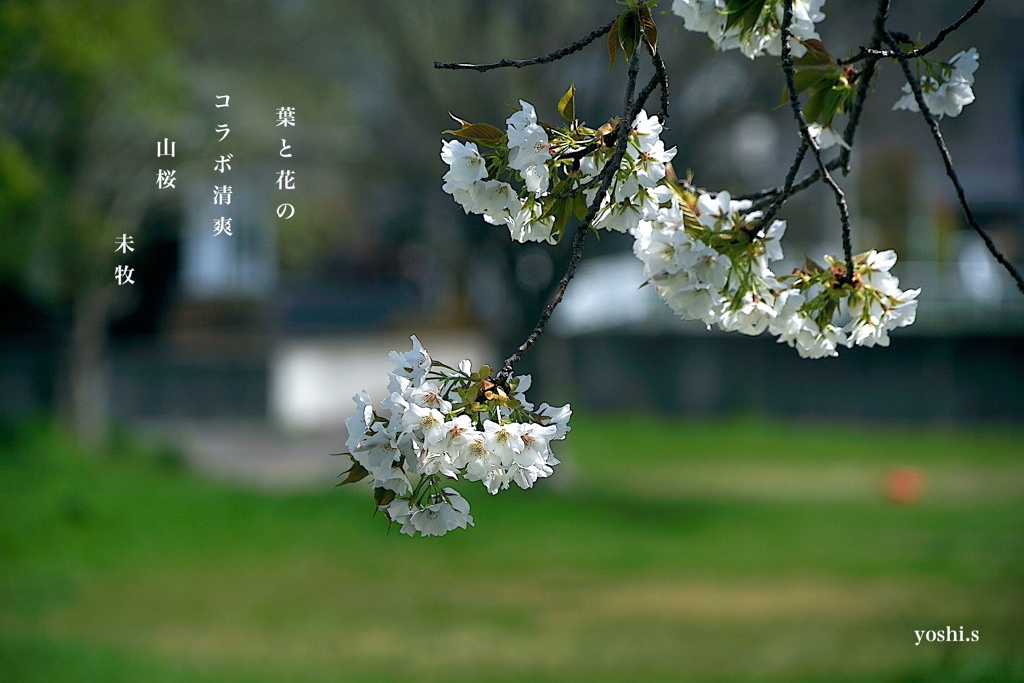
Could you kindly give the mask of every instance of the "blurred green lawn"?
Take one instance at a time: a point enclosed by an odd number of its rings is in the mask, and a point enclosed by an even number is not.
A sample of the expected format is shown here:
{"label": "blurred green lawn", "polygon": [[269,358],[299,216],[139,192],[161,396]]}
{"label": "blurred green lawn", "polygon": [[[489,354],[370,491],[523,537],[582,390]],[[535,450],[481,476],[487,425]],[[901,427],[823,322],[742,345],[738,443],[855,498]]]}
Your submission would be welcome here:
{"label": "blurred green lawn", "polygon": [[[621,417],[579,417],[559,454],[566,464],[534,492],[508,491],[492,499],[480,485],[463,486],[478,526],[437,539],[411,539],[386,530],[365,489],[270,495],[202,481],[180,470],[165,452],[126,441],[104,453],[79,453],[62,432],[40,422],[5,428],[0,455],[0,681],[122,682],[443,681],[1024,681],[1024,430],[995,428],[784,426],[758,420],[709,423],[656,421]],[[929,481],[920,504],[899,508],[879,495],[879,477],[896,464],[921,467]],[[980,631],[979,643],[915,643],[914,630],[946,628]]]}

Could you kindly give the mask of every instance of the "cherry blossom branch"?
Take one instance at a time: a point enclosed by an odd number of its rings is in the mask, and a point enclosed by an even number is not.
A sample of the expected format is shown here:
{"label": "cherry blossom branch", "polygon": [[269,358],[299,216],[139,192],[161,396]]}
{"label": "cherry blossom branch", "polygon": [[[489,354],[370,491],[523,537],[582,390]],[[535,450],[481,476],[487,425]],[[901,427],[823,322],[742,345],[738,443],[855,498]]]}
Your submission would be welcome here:
{"label": "cherry blossom branch", "polygon": [[656,74],[635,100],[633,99],[639,67],[639,50],[633,56],[629,66],[623,118],[616,135],[616,148],[613,155],[600,172],[601,184],[583,219],[578,226],[573,240],[571,256],[565,273],[560,280],[552,299],[544,309],[534,329],[522,344],[505,361],[501,370],[495,377],[495,383],[505,387],[512,376],[514,366],[535,344],[543,332],[552,314],[561,301],[568,285],[574,276],[582,256],[584,243],[590,228],[610,188],[616,172],[620,166],[626,151],[632,122],[643,103],[658,83]]}
{"label": "cherry blossom branch", "polygon": [[566,57],[582,49],[598,38],[608,33],[618,17],[607,24],[593,31],[586,36],[568,46],[564,47],[544,56],[523,60],[517,60],[503,59],[498,62],[486,64],[452,63],[445,63],[435,62],[434,68],[438,69],[459,70],[475,70],[479,72],[485,72],[493,69],[510,67],[519,68],[532,65],[549,63]]}
{"label": "cherry blossom branch", "polygon": [[[843,134],[844,140],[849,147],[842,150],[837,158],[832,160],[826,164],[827,171],[842,168],[844,175],[848,175],[851,149],[856,131],[859,125],[864,103],[869,92],[878,59],[870,58],[858,77],[858,88],[851,108],[848,122]],[[785,186],[769,188],[753,193],[737,196],[736,199],[748,199],[754,201],[753,209],[759,209],[772,204],[777,204],[776,211],[791,197],[816,183],[822,176],[820,170],[816,169],[812,173],[795,183],[787,182]],[[891,0],[879,0],[876,15],[873,21],[874,29],[870,44],[877,48],[882,43]],[[794,160],[793,168],[799,169],[806,149],[798,152],[798,160]]]}
{"label": "cherry blossom branch", "polygon": [[946,172],[954,187],[968,223],[981,237],[990,253],[1012,276],[1019,290],[1024,294],[1024,278],[1016,268],[999,250],[989,235],[979,225],[967,201],[964,190],[953,165],[951,155],[945,143],[936,119],[928,107],[918,81],[909,63],[910,57],[899,52],[899,43],[888,33],[884,39],[891,46],[911,88],[918,106],[930,129],[945,166]]}
{"label": "cherry blossom branch", "polygon": [[793,0],[783,0],[784,11],[781,27],[781,39],[782,43],[781,58],[791,105],[804,142],[810,150],[817,164],[820,173],[825,182],[832,190],[841,217],[843,246],[846,263],[845,282],[851,284],[853,276],[853,266],[850,215],[844,192],[831,175],[821,156],[821,151],[809,130],[807,122],[800,105],[798,92],[795,83],[795,70],[790,42],[793,13],[792,8]]}
{"label": "cherry blossom branch", "polygon": [[944,40],[947,36],[955,31],[978,12],[987,0],[977,0],[968,11],[951,25],[941,30],[933,40],[920,48],[903,53],[897,43],[892,50],[879,50],[880,45],[874,45],[870,48],[862,48],[860,52],[847,59],[839,60],[839,64],[849,64],[869,58],[879,59],[884,58],[899,59],[900,54],[909,59],[918,58],[935,50]]}

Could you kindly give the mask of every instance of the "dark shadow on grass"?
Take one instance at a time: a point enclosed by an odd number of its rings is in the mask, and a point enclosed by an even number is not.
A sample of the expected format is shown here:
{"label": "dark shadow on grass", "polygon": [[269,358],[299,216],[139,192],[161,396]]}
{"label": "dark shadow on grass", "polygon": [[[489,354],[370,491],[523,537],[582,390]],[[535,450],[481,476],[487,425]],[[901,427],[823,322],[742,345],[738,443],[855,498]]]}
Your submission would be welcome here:
{"label": "dark shadow on grass", "polygon": [[583,519],[605,526],[619,528],[645,528],[676,533],[695,533],[704,529],[717,520],[736,516],[738,507],[735,502],[724,502],[696,499],[669,499],[655,496],[647,497],[593,488],[578,487],[564,492],[542,484],[529,491],[509,490],[492,497],[481,490],[463,486],[462,490],[476,510],[493,518],[508,518],[523,515],[548,517],[552,522],[562,518],[574,524]]}

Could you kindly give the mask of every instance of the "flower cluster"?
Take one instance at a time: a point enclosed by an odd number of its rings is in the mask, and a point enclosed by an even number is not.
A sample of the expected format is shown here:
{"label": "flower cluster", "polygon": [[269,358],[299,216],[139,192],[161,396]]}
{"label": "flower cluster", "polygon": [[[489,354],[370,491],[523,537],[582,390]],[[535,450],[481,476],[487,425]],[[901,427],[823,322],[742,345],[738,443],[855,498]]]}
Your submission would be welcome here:
{"label": "flower cluster", "polygon": [[[952,117],[958,116],[964,107],[976,99],[971,87],[974,83],[974,74],[978,67],[978,54],[975,48],[955,54],[947,63],[937,63],[922,59],[918,63],[924,72],[919,74],[918,83],[925,101],[932,113],[940,119],[945,115]],[[911,87],[908,82],[903,87],[903,96],[893,105],[893,110],[906,110],[919,113],[919,107]]]}
{"label": "flower cluster", "polygon": [[[571,216],[582,220],[599,189],[602,170],[615,154],[614,144],[620,122],[614,121],[595,131],[574,121],[562,129],[539,123],[534,106],[521,100],[521,109],[508,118],[505,133],[484,124],[464,124],[462,129],[448,132],[471,142],[447,141],[442,144],[441,158],[449,167],[443,187],[468,213],[481,215],[490,224],[507,226],[513,240],[558,243]],[[651,217],[659,204],[667,200],[669,192],[659,185],[676,150],[666,148],[659,138],[663,124],[641,110],[630,128],[627,148],[609,191],[593,223],[593,228],[628,232],[635,228],[642,217]],[[492,148],[482,154],[476,143]]]}
{"label": "flower cluster", "polygon": [[443,190],[452,195],[467,213],[482,215],[487,222],[496,225],[507,225],[515,238],[518,232],[521,241],[543,241],[550,238],[553,220],[543,220],[533,211],[534,203],[521,200],[515,189],[508,183],[495,180],[488,180],[487,163],[474,142],[445,141],[442,146],[441,159],[451,167],[444,177]]}
{"label": "flower cluster", "polygon": [[[595,229],[604,229],[631,234],[643,219],[651,220],[657,215],[660,205],[670,200],[673,191],[662,183],[666,176],[668,165],[676,155],[676,148],[666,149],[660,137],[664,127],[656,116],[648,116],[642,109],[635,119],[625,154],[615,175],[610,190],[602,202],[593,224]],[[583,185],[591,187],[584,192],[588,205],[593,202],[599,188],[595,186],[600,171],[611,159],[615,150],[603,147],[580,161]]]}
{"label": "flower cluster", "polygon": [[643,222],[635,232],[634,253],[644,264],[645,275],[660,297],[681,317],[753,335],[762,333],[774,317],[775,290],[779,288],[768,262],[783,258],[780,241],[786,229],[785,221],[775,220],[763,235],[756,230],[762,212],[749,212],[752,202],[732,200],[728,192],[722,191],[713,197],[706,193],[684,195],[660,210],[656,219]]}
{"label": "flower cluster", "polygon": [[358,412],[346,421],[348,457],[353,461],[345,484],[372,477],[376,504],[392,523],[400,523],[402,533],[434,537],[473,524],[468,502],[452,488],[442,486],[443,479],[481,481],[491,494],[509,488],[512,481],[525,490],[551,473],[558,462],[550,448],[550,442],[565,437],[571,412],[569,406],[553,407],[543,403],[537,410],[524,396],[530,384],[530,376],[517,376],[504,388],[493,383],[487,365],[474,373],[468,359],[454,369],[432,359],[414,336],[413,349],[406,353],[391,352],[390,359],[395,369],[389,376],[389,395],[376,410],[365,391],[354,397]]}
{"label": "flower cluster", "polygon": [[[687,30],[707,34],[718,50],[740,49],[743,54],[752,59],[765,53],[776,56],[781,54],[781,26],[783,14],[783,3],[779,0],[673,0],[672,12],[681,17]],[[800,40],[819,39],[814,25],[826,18],[821,10],[825,0],[794,0],[791,32],[793,36],[792,46],[794,57],[801,57],[806,51]]]}
{"label": "flower cluster", "polygon": [[[783,258],[780,242],[787,225],[778,219],[764,229],[760,211],[750,211],[751,202],[732,200],[727,191],[715,194],[682,192],[651,221],[642,221],[635,232],[634,253],[644,264],[645,275],[659,296],[681,317],[754,336],[768,331],[797,350],[801,357],[815,358],[838,355],[837,346],[888,346],[888,331],[915,322],[918,290],[901,291],[890,271],[896,260],[894,252],[870,252],[854,257],[854,277],[847,281],[845,264],[826,257],[829,269],[809,262],[804,269],[777,278],[768,265]],[[834,321],[849,316],[849,322],[841,327]]]}
{"label": "flower cluster", "polygon": [[[837,347],[887,345],[889,330],[914,323],[919,290],[902,291],[889,271],[896,260],[894,252],[870,252],[854,257],[850,275],[846,264],[827,257],[827,268],[808,261],[804,269],[777,277],[769,265],[784,258],[780,242],[786,230],[786,221],[776,220],[765,226],[762,212],[754,210],[751,202],[733,200],[727,191],[711,194],[680,183],[670,169],[676,150],[664,148],[661,121],[641,111],[632,122],[621,162],[611,173],[610,185],[591,223],[593,228],[634,234],[634,253],[644,264],[647,281],[678,316],[754,336],[768,331],[808,358],[838,355]],[[479,141],[492,150],[482,154],[473,142],[444,142],[441,157],[450,165],[443,187],[470,213],[481,213],[490,224],[507,224],[515,241],[558,241],[570,216],[582,219],[596,198],[606,168],[614,158],[621,121],[613,121],[594,131],[572,119],[570,127],[559,129],[538,122],[533,106],[521,101],[521,108],[507,120],[507,132],[479,124],[463,123],[463,129],[450,134]],[[845,95],[853,89],[821,45],[808,43],[814,49],[801,65],[815,77],[801,79],[812,92],[810,103],[823,101],[831,90],[839,93],[825,115],[815,104],[810,131],[822,148],[847,144],[830,124]],[[803,14],[821,7],[804,3]]]}

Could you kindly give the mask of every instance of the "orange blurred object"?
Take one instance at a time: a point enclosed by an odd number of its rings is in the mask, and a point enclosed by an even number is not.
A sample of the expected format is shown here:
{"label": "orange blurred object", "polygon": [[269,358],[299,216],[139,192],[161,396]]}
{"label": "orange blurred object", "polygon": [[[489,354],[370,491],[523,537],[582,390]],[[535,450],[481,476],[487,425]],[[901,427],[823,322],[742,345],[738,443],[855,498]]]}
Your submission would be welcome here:
{"label": "orange blurred object", "polygon": [[911,505],[917,503],[922,495],[925,484],[925,475],[921,469],[909,467],[898,467],[886,474],[882,482],[883,492],[886,498],[892,502],[903,505]]}

